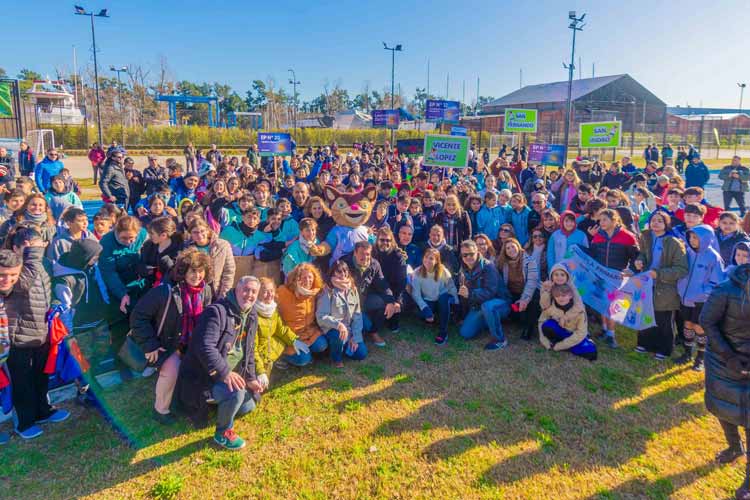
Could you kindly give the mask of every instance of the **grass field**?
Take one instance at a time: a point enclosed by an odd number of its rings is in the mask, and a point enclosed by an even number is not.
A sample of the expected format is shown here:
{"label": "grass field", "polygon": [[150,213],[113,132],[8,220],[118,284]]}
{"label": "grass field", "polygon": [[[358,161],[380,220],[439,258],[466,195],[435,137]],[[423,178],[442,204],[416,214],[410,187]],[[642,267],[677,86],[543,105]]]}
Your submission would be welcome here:
{"label": "grass field", "polygon": [[510,329],[511,346],[502,352],[484,353],[481,341],[465,342],[453,334],[447,347],[433,345],[432,332],[419,323],[406,322],[399,334],[387,335],[388,348],[374,348],[367,361],[347,363],[344,370],[334,370],[327,360],[317,360],[312,367],[273,372],[271,389],[255,412],[238,420],[235,428],[249,443],[240,453],[219,451],[210,444],[212,429],[194,430],[182,421],[173,428],[158,427],[150,418],[154,379],[139,380],[108,390],[105,396],[112,414],[138,446],[127,448],[99,415],[72,408],[76,417],[28,444],[15,438],[0,452],[0,497],[13,499],[102,498],[188,498],[317,499],[344,498],[414,499],[575,498],[588,499],[665,498],[712,499],[729,497],[742,480],[742,464],[719,467],[711,458],[725,445],[718,423],[703,408],[703,374],[633,353],[634,332],[621,334],[622,348],[614,352],[602,347],[599,360],[591,363],[568,354],[545,352],[538,344],[518,340],[518,333]]}

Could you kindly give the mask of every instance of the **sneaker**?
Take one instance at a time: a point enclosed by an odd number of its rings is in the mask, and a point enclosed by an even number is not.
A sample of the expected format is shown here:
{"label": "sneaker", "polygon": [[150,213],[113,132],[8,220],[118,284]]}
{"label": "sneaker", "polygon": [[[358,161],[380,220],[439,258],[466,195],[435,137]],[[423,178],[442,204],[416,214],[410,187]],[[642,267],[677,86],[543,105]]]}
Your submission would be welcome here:
{"label": "sneaker", "polygon": [[390,332],[395,334],[400,332],[400,327],[398,326],[392,326],[394,327],[389,327],[389,330]]}
{"label": "sneaker", "polygon": [[685,347],[684,353],[680,356],[674,359],[674,363],[682,365],[690,363],[692,360],[693,349],[691,345],[690,347]]}
{"label": "sneaker", "polygon": [[288,370],[290,366],[290,364],[286,361],[279,359],[273,363],[273,368],[279,369],[282,370]]}
{"label": "sneaker", "polygon": [[147,378],[153,375],[157,371],[155,367],[151,366],[147,366],[143,371],[141,374],[142,379],[143,378]]}
{"label": "sneaker", "polygon": [[642,354],[648,353],[647,352],[647,351],[644,347],[638,346],[633,350],[637,353]]}
{"label": "sneaker", "polygon": [[174,415],[170,411],[170,413],[163,414],[158,412],[154,409],[152,413],[153,419],[160,424],[168,426],[176,423],[176,419]]}
{"label": "sneaker", "polygon": [[59,409],[55,409],[47,418],[36,421],[37,424],[54,423],[59,423],[64,421],[68,419],[71,414],[67,410]]}
{"label": "sneaker", "polygon": [[619,347],[614,336],[606,336],[606,344],[612,349],[616,349]]}
{"label": "sneaker", "polygon": [[373,332],[372,334],[371,332],[371,338],[375,346],[379,347],[383,347],[387,346],[385,341],[377,332]]}
{"label": "sneaker", "polygon": [[715,459],[718,463],[723,464],[729,464],[735,462],[738,458],[742,457],[744,453],[742,448],[730,447],[724,450],[723,450],[716,455]]}
{"label": "sneaker", "polygon": [[698,372],[703,372],[704,370],[704,362],[702,358],[696,357],[696,358],[692,367],[692,370]]}
{"label": "sneaker", "polygon": [[508,346],[508,341],[506,340],[502,340],[504,341],[493,341],[488,343],[484,346],[484,350],[489,351],[493,351],[500,350]]}
{"label": "sneaker", "polygon": [[37,425],[32,425],[32,426],[23,431],[15,430],[16,433],[22,438],[26,440],[34,439],[34,438],[38,437],[43,434],[43,430]]}
{"label": "sneaker", "polygon": [[232,428],[226,430],[221,434],[217,432],[214,435],[214,441],[219,445],[228,450],[236,451],[243,448],[246,444],[244,440],[235,433]]}
{"label": "sneaker", "polygon": [[654,359],[658,361],[663,361],[667,359],[667,356],[657,353],[654,355]]}
{"label": "sneaker", "polygon": [[0,445],[3,445],[8,443],[10,439],[10,435],[8,433],[4,432],[0,432]]}
{"label": "sneaker", "polygon": [[444,345],[446,344],[448,339],[447,335],[439,335],[435,337],[434,341],[436,345]]}

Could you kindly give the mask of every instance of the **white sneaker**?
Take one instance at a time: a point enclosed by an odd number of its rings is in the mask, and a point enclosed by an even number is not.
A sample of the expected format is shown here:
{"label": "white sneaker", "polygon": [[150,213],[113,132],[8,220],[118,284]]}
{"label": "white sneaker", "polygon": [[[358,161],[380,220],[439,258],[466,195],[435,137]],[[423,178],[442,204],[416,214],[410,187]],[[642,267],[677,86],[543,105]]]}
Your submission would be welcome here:
{"label": "white sneaker", "polygon": [[157,371],[155,367],[149,366],[147,366],[140,375],[144,378],[147,378],[153,375]]}

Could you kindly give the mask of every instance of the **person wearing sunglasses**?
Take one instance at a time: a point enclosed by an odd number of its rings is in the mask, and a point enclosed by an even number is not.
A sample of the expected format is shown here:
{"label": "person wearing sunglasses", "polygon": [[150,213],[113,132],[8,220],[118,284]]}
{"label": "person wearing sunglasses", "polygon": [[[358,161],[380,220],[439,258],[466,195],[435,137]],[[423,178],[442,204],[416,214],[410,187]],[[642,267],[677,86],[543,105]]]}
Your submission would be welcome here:
{"label": "person wearing sunglasses", "polygon": [[42,161],[37,164],[34,173],[34,177],[37,187],[41,192],[46,193],[50,188],[53,177],[59,174],[64,167],[63,163],[59,158],[59,154],[55,148],[50,148]]}

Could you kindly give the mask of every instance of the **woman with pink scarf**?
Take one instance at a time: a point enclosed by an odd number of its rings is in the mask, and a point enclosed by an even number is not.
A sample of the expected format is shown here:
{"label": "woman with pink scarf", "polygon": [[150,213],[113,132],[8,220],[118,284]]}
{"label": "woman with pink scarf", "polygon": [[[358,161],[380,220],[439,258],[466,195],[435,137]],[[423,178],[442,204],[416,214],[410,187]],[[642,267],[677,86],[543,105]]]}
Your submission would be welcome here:
{"label": "woman with pink scarf", "polygon": [[577,189],[581,182],[577,174],[573,168],[567,168],[564,173],[551,187],[551,191],[556,195],[553,203],[558,213],[561,213],[570,209],[571,204],[578,193]]}

